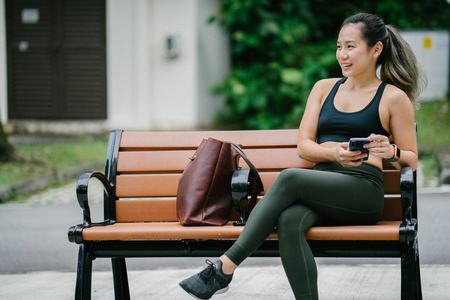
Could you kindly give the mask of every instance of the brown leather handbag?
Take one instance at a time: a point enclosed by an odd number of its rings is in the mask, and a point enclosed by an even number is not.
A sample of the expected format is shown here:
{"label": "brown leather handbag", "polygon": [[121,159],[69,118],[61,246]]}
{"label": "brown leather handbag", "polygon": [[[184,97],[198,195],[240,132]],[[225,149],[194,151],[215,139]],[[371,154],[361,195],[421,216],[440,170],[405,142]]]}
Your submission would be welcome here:
{"label": "brown leather handbag", "polygon": [[213,138],[208,138],[203,140],[182,174],[178,186],[176,206],[178,219],[182,225],[225,225],[229,220],[233,207],[233,202],[231,192],[231,179],[234,172],[238,169],[239,158],[243,157],[247,164],[254,170],[252,176],[257,182],[256,192],[262,192],[263,188],[261,180],[256,170],[240,147],[233,143],[227,142],[223,142]]}

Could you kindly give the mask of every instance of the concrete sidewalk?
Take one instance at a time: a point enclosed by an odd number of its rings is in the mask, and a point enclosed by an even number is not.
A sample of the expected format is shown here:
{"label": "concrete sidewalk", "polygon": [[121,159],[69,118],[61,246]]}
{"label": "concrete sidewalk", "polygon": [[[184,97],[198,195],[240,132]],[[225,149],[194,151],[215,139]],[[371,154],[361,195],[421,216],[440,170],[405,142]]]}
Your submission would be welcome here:
{"label": "concrete sidewalk", "polygon": [[[318,264],[320,299],[333,300],[370,299],[391,300],[400,299],[400,267],[396,265],[324,265]],[[0,275],[0,299],[24,300],[73,299],[76,276],[75,272],[53,272],[36,272],[24,274],[6,274]],[[269,300],[280,299],[294,299],[282,267],[278,266],[268,266],[264,267],[242,267],[238,269],[227,293],[213,297],[213,299],[265,299]],[[131,299],[193,299],[178,286],[178,282],[201,269],[162,269],[145,271],[128,271]],[[423,299],[450,299],[450,266],[434,265],[425,265],[421,267]],[[93,274],[92,299],[114,299],[112,276],[110,271],[95,271]]]}

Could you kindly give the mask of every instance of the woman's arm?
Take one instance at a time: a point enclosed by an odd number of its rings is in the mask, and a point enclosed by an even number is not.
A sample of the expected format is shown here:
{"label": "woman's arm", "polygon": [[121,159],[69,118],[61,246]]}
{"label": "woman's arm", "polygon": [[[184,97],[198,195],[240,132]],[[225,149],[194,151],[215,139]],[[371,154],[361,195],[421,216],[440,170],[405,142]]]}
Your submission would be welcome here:
{"label": "woman's arm", "polygon": [[[393,86],[389,86],[389,89],[385,90],[388,97],[386,102],[388,106],[389,125],[391,132],[393,141],[401,151],[400,160],[391,164],[398,169],[407,166],[412,167],[415,171],[418,166],[418,156],[416,132],[414,126],[414,109],[409,99],[405,93],[399,89]],[[368,138],[373,142],[366,147],[370,150],[370,154],[376,156],[389,159],[394,157],[394,147],[390,146],[390,142],[388,138],[380,135],[372,135]]]}
{"label": "woman's arm", "polygon": [[319,117],[322,103],[325,97],[324,92],[325,88],[329,85],[324,79],[315,84],[308,98],[304,113],[300,124],[298,136],[297,151],[299,157],[314,162],[318,162],[332,155],[332,151],[319,146],[316,142],[317,133]]}

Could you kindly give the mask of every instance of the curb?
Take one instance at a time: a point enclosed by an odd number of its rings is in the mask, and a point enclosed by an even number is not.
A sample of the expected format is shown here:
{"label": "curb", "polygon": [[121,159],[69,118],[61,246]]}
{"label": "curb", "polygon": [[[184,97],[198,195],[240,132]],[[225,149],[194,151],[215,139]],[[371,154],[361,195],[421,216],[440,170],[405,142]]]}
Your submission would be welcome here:
{"label": "curb", "polygon": [[418,194],[445,194],[450,193],[450,186],[449,184],[445,184],[439,187],[422,187],[417,189]]}

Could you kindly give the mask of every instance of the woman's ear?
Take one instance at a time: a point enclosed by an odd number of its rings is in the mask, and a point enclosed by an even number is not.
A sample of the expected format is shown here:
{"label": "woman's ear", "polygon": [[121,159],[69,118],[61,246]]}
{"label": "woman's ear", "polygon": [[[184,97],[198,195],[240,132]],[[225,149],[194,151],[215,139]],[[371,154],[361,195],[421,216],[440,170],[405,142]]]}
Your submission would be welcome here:
{"label": "woman's ear", "polygon": [[383,43],[380,41],[378,41],[374,46],[373,48],[374,52],[373,56],[374,58],[378,58],[381,54],[383,49]]}

